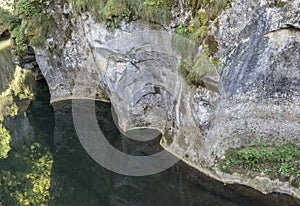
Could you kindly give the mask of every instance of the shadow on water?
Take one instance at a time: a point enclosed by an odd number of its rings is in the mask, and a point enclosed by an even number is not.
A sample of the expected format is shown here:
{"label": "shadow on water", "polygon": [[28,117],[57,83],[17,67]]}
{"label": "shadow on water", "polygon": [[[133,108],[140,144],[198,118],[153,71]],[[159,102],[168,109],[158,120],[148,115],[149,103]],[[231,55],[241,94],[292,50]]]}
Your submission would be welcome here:
{"label": "shadow on water", "polygon": [[[72,119],[71,102],[67,101],[55,103],[52,108],[49,104],[49,92],[45,82],[39,82],[37,99],[32,103],[28,111],[32,123],[35,127],[40,129],[42,134],[48,134],[48,143],[51,145],[54,161],[51,173],[51,187],[50,187],[52,199],[49,205],[58,206],[58,205],[69,206],[91,206],[95,205],[108,206],[198,206],[270,206],[294,206],[299,205],[299,202],[291,197],[277,194],[264,195],[252,189],[243,186],[231,185],[225,186],[221,183],[209,178],[180,162],[167,170],[158,174],[144,177],[132,177],[116,174],[105,169],[92,160],[82,147],[76,135]],[[96,102],[96,111],[99,125],[107,139],[117,148],[121,150],[130,148],[132,143],[119,133],[113,122],[110,106],[109,104]]]}

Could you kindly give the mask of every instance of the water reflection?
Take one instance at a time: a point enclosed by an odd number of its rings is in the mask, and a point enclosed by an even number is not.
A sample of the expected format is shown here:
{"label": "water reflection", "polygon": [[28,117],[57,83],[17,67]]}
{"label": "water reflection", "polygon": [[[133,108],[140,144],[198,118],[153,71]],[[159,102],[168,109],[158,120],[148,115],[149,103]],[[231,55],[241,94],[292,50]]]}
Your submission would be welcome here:
{"label": "water reflection", "polygon": [[[300,204],[297,200],[279,194],[263,195],[256,191],[246,187],[233,185],[225,186],[221,183],[209,178],[180,162],[169,169],[156,175],[141,177],[132,177],[116,174],[105,169],[92,160],[82,147],[76,135],[73,123],[71,107],[71,102],[67,101],[56,103],[52,106],[49,105],[49,92],[45,80],[38,82],[36,99],[32,102],[27,111],[25,116],[20,116],[10,120],[8,125],[10,130],[24,131],[25,126],[38,139],[45,139],[46,144],[50,147],[54,160],[51,171],[50,201],[47,205],[54,206],[100,206],[204,206],[284,206],[295,206]],[[136,142],[121,135],[113,123],[113,121],[109,104],[96,102],[96,107],[97,119],[102,131],[112,145],[118,149],[127,153],[139,155],[142,153],[147,154],[159,149],[158,141],[143,143]],[[29,119],[23,124],[19,124],[21,119]],[[5,168],[12,170],[14,168]]]}
{"label": "water reflection", "polygon": [[[71,112],[71,102],[66,101],[54,104],[55,120],[55,126],[53,139],[54,145],[54,163],[52,171],[52,182],[51,191],[54,198],[50,205],[92,205],[115,206],[166,206],[170,205],[179,206],[243,206],[249,206],[288,205],[292,206],[297,205],[297,201],[289,197],[276,194],[268,195],[264,195],[254,190],[241,186],[225,186],[221,183],[211,179],[188,167],[184,163],[180,162],[171,168],[158,174],[144,177],[132,177],[120,175],[111,172],[100,166],[89,157],[80,144],[74,129]],[[118,149],[131,153],[135,153],[135,143],[120,134],[113,123],[109,104],[101,103],[96,103],[96,111],[99,124],[103,132],[110,142]],[[154,147],[158,146],[153,144],[138,145],[139,150],[145,150],[149,151],[149,146]],[[36,115],[37,117],[41,116],[38,108]],[[49,125],[49,123],[45,121],[45,124]]]}
{"label": "water reflection", "polygon": [[8,85],[8,83],[12,81],[13,77],[14,69],[14,65],[12,61],[12,56],[10,46],[10,39],[4,41],[0,41],[0,93],[6,89]]}

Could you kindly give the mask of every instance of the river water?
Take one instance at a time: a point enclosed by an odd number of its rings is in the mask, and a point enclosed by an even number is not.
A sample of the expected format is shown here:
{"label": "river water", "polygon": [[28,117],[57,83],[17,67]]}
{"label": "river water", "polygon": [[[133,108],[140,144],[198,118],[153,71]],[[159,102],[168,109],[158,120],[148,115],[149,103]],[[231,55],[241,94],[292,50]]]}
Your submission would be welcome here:
{"label": "river water", "polygon": [[[55,206],[59,205],[66,206],[143,206],[270,206],[292,206],[300,205],[298,201],[287,196],[276,194],[264,195],[252,189],[243,186],[231,185],[225,186],[221,183],[209,178],[180,162],[167,170],[158,174],[142,177],[131,177],[117,174],[109,171],[99,165],[90,158],[81,145],[76,134],[73,124],[71,102],[65,101],[49,105],[50,96],[47,84],[43,79],[37,83],[36,98],[30,105],[25,113],[13,118],[7,118],[4,123],[13,138],[28,138],[29,133],[37,139],[43,139],[49,148],[53,157],[53,164],[51,168],[51,185],[49,189],[50,201],[46,204]],[[96,112],[99,126],[111,144],[120,151],[134,152],[137,145],[141,148],[159,148],[158,142],[147,143],[143,146],[129,140],[120,134],[113,121],[109,104],[96,102]],[[8,68],[1,70],[1,84],[6,85],[2,81],[10,81],[12,71]],[[0,160],[0,167],[13,172],[15,168],[9,159]],[[8,65],[11,58],[0,52],[0,65]],[[3,201],[0,193],[0,203],[5,206],[14,206]],[[19,184],[18,189],[23,186]],[[0,188],[6,186],[2,184]]]}

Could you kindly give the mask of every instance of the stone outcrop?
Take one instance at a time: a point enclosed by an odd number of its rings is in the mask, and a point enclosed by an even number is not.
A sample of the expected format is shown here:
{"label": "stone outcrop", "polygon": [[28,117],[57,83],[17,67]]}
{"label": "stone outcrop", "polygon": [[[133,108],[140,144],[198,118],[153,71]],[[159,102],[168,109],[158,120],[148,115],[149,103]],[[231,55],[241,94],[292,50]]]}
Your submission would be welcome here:
{"label": "stone outcrop", "polygon": [[220,88],[222,99],[215,113],[216,117],[208,135],[206,144],[215,155],[221,157],[227,149],[251,144],[256,138],[264,143],[280,144],[289,143],[300,144],[300,112],[299,102],[300,94],[300,73],[299,60],[300,54],[299,5],[299,1],[286,2],[282,1],[236,1],[220,18],[219,26],[216,30],[215,35],[218,39],[220,51],[219,55],[224,67]]}
{"label": "stone outcrop", "polygon": [[70,4],[57,5],[49,11],[54,18],[57,28],[53,28],[44,48],[35,48],[37,62],[49,86],[52,102],[70,99],[93,99],[111,102],[117,117],[120,130],[126,132],[141,128],[153,128],[163,133],[162,146],[185,162],[212,177],[224,182],[245,184],[266,193],[275,191],[294,195],[300,197],[299,189],[291,188],[290,184],[259,177],[255,178],[224,174],[215,167],[216,160],[222,157],[228,149],[251,144],[256,139],[262,142],[278,144],[290,142],[300,146],[300,108],[299,101],[300,73],[299,32],[300,4],[299,0],[290,1],[260,0],[255,1],[245,0],[236,0],[229,9],[223,12],[212,27],[212,32],[219,45],[218,57],[222,63],[223,71],[219,88],[220,93],[204,88],[192,89],[178,73],[177,68],[182,60],[192,65],[203,50],[201,46],[197,48],[190,42],[187,47],[180,47],[165,26],[147,24],[138,21],[122,23],[120,28],[108,29],[102,24],[96,23],[88,13],[79,16],[73,15]]}

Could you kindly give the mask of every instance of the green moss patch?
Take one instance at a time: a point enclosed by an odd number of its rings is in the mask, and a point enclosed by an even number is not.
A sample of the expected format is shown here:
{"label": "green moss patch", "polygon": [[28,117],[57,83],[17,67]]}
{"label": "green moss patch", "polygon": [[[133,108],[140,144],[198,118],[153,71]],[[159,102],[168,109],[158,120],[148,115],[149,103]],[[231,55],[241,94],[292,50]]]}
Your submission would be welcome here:
{"label": "green moss patch", "polygon": [[253,177],[258,175],[262,175],[270,177],[272,179],[279,179],[282,181],[290,181],[294,187],[299,188],[300,178],[300,147],[296,146],[292,144],[285,144],[281,146],[274,146],[265,144],[261,144],[256,142],[253,146],[240,148],[227,153],[224,159],[220,160],[220,164],[221,168],[224,172],[231,173],[235,172],[241,174],[245,174]]}

